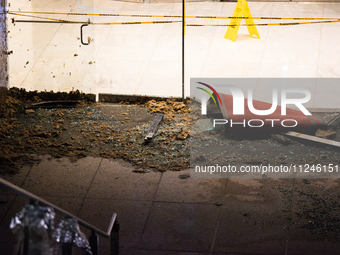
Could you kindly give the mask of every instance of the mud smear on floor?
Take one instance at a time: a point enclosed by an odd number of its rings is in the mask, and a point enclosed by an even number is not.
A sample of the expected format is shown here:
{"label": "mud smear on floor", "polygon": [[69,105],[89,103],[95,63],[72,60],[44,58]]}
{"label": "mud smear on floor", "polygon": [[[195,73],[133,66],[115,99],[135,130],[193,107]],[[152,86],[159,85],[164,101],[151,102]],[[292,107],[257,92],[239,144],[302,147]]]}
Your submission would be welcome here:
{"label": "mud smear on floor", "polygon": [[287,219],[290,223],[291,232],[301,233],[301,229],[305,229],[305,231],[309,232],[309,239],[315,241],[323,241],[340,242],[340,219],[339,214],[340,206],[339,179],[296,179],[293,188],[285,185],[278,185],[275,189],[279,191],[282,195],[282,202],[292,209],[289,210],[290,215]]}
{"label": "mud smear on floor", "polygon": [[228,200],[233,205],[241,204],[244,205],[244,211],[241,211],[249,223],[249,228],[255,225],[254,220],[257,226],[261,227],[260,232],[265,231],[269,219],[271,219],[269,230],[277,224],[276,231],[287,229],[292,240],[306,240],[306,237],[309,241],[332,242],[339,243],[340,239],[340,219],[339,215],[340,205],[340,183],[339,179],[250,179],[241,178],[228,180],[227,189],[229,189]]}

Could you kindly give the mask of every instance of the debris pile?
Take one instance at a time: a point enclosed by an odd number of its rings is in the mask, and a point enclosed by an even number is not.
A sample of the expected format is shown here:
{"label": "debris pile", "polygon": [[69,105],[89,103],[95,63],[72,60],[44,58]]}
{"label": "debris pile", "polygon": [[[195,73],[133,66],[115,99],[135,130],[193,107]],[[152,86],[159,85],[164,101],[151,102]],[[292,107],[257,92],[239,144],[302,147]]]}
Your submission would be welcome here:
{"label": "debris pile", "polygon": [[[189,132],[188,123],[190,123],[188,113],[188,105],[174,99],[149,102],[145,105],[127,104],[89,104],[84,101],[75,108],[43,108],[27,109],[23,108],[27,103],[26,99],[31,102],[51,99],[45,97],[45,92],[41,94],[34,92],[27,96],[22,90],[12,89],[12,93],[18,97],[8,97],[9,103],[4,109],[6,113],[1,120],[0,127],[0,155],[5,155],[4,158],[11,154],[20,156],[29,154],[36,155],[47,154],[57,158],[66,156],[74,160],[88,156],[97,156],[109,158],[121,158],[136,165],[137,172],[160,171],[174,171],[189,168],[189,149],[188,142]],[[162,108],[166,116],[155,134],[151,143],[146,145],[143,140],[154,118],[153,113]],[[57,100],[68,98],[77,99],[74,92],[71,95],[55,98]],[[14,169],[15,158],[7,161],[9,167]]]}
{"label": "debris pile", "polygon": [[[184,102],[179,102],[175,99],[171,98],[163,101],[149,100],[145,105],[149,110],[152,113],[162,113],[169,117],[173,117],[175,113],[184,114],[188,113],[191,111],[190,110]],[[189,102],[191,101],[187,100],[187,104],[191,103]]]}
{"label": "debris pile", "polygon": [[316,136],[321,138],[330,139],[335,138],[337,135],[337,133],[333,130],[332,129],[324,130],[318,129],[315,135]]}
{"label": "debris pile", "polygon": [[[269,134],[258,135],[248,134],[236,135],[227,133],[223,128],[210,127],[205,121],[198,122],[194,111],[200,114],[199,109],[189,109],[190,100],[167,99],[161,100],[151,100],[143,104],[131,104],[127,103],[115,104],[103,104],[87,103],[89,96],[78,92],[64,93],[51,93],[53,100],[83,100],[74,108],[36,108],[32,109],[24,108],[28,101],[44,103],[44,100],[50,100],[46,92],[28,92],[18,89],[11,89],[5,105],[1,110],[0,135],[0,155],[7,159],[9,155],[17,155],[32,154],[36,155],[47,154],[57,158],[66,156],[76,160],[81,157],[96,156],[111,158],[122,158],[136,165],[137,172],[160,171],[173,171],[185,169],[189,167],[191,155],[193,161],[200,159],[203,154],[206,160],[205,164],[234,164],[238,163],[261,164],[282,164],[329,163],[340,164],[340,153],[334,150],[312,146],[306,146],[302,143],[287,139],[287,143],[281,139],[272,138]],[[152,142],[145,144],[145,137],[154,119],[155,113],[161,113],[165,115],[162,121],[153,135]],[[194,122],[197,127],[190,134],[190,127]],[[17,156],[12,158],[12,163],[16,161]],[[209,131],[202,130],[209,126]],[[4,161],[11,165],[11,161]]]}
{"label": "debris pile", "polygon": [[16,98],[12,97],[13,96],[8,95],[5,102],[0,108],[0,117],[3,118],[14,117],[15,114],[18,113],[19,108],[20,110],[21,105],[20,101]]}

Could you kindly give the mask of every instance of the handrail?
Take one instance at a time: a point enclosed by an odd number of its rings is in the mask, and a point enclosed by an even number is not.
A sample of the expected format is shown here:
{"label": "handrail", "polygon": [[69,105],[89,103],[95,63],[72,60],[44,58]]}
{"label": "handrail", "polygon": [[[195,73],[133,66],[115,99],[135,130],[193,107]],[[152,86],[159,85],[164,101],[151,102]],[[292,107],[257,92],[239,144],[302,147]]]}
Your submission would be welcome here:
{"label": "handrail", "polygon": [[8,188],[16,193],[25,197],[29,199],[31,199],[39,201],[42,205],[54,208],[55,211],[65,216],[75,218],[78,222],[81,225],[97,233],[106,238],[110,237],[111,231],[116,220],[117,214],[113,213],[110,224],[108,228],[107,232],[105,232],[82,220],[76,216],[51,203],[27,191],[5,180],[1,178],[0,179],[0,185],[4,186]]}

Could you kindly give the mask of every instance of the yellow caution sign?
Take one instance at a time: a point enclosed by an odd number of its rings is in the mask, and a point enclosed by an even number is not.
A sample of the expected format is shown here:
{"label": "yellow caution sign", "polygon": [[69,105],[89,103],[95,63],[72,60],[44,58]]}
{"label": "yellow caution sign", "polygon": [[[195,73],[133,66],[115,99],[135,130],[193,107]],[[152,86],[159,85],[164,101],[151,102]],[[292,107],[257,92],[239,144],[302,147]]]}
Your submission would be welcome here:
{"label": "yellow caution sign", "polygon": [[226,39],[230,38],[233,42],[235,42],[240,25],[241,20],[243,17],[245,21],[250,35],[254,35],[260,38],[259,34],[257,30],[254,22],[252,18],[250,10],[248,4],[246,0],[237,0],[237,4],[232,17],[233,17],[230,22],[226,33],[224,37]]}

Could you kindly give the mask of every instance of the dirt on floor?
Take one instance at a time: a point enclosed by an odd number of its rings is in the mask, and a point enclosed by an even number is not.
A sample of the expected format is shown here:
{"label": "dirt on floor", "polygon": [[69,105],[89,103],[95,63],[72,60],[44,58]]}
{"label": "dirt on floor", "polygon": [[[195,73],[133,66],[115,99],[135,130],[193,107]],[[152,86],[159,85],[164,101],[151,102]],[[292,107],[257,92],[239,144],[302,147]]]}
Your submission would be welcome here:
{"label": "dirt on floor", "polygon": [[[189,135],[189,100],[181,101],[175,99],[151,100],[144,104],[132,104],[128,103],[112,104],[103,104],[90,102],[87,95],[79,95],[79,92],[63,93],[58,97],[53,93],[47,97],[45,93],[27,92],[13,88],[9,91],[7,99],[1,110],[0,137],[0,161],[9,166],[4,171],[17,171],[16,163],[25,163],[24,155],[35,155],[48,154],[55,158],[67,156],[75,160],[82,157],[91,156],[97,156],[109,158],[121,158],[136,165],[136,172],[147,172],[152,170],[161,171],[171,170],[175,171],[189,168],[189,149],[187,139]],[[145,136],[152,123],[155,113],[164,113],[164,117],[151,143],[145,143]],[[53,105],[49,104],[47,109],[40,103],[51,97],[55,100],[59,100],[60,104]],[[78,100],[76,107],[66,108],[62,100]]]}
{"label": "dirt on floor", "polygon": [[[287,138],[283,140],[269,134],[244,134],[240,135],[230,134],[223,129],[213,129],[204,127],[197,131],[198,115],[199,109],[189,105],[191,100],[166,99],[150,100],[144,103],[94,103],[93,95],[82,94],[75,90],[69,93],[37,92],[28,92],[23,89],[11,88],[8,92],[6,103],[1,107],[0,112],[1,121],[0,126],[0,160],[4,166],[1,171],[8,172],[17,172],[16,165],[34,161],[35,155],[48,154],[55,158],[67,156],[74,160],[88,156],[97,156],[109,158],[121,158],[136,165],[136,172],[161,171],[175,171],[190,168],[190,156],[192,162],[231,164],[317,164],[340,163],[340,152],[332,148],[297,140]],[[163,113],[164,117],[159,125],[152,142],[146,143],[144,138],[150,128],[156,113]],[[339,137],[339,129],[328,131],[320,131],[316,135],[323,137]]]}
{"label": "dirt on floor", "polygon": [[[308,229],[310,233],[309,240],[320,241],[340,242],[340,218],[339,214],[340,206],[339,202],[340,200],[338,188],[339,183],[339,179],[297,179],[294,187],[289,187],[285,185],[278,185],[275,189],[282,193],[281,202],[292,209],[286,211],[291,214],[286,219],[298,228],[304,229]],[[294,193],[295,198],[291,202],[290,197]]]}

